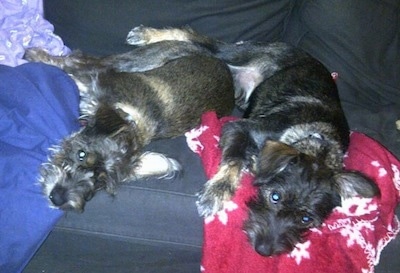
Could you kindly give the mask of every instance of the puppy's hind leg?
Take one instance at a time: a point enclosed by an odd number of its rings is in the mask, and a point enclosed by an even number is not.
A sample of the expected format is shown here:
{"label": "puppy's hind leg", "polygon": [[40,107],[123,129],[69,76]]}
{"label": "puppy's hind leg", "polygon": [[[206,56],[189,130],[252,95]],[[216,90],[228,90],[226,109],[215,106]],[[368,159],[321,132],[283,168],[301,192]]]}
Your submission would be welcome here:
{"label": "puppy's hind leg", "polygon": [[29,48],[25,50],[24,59],[32,62],[40,62],[44,63],[58,67],[62,69],[68,73],[73,74],[87,70],[99,69],[101,66],[98,58],[93,57],[82,54],[82,52],[78,51],[74,51],[70,54],[66,56],[54,56],[49,54],[46,50],[39,48]]}
{"label": "puppy's hind leg", "polygon": [[141,46],[146,45],[157,43],[163,41],[174,41],[189,42],[193,42],[204,45],[210,45],[216,43],[216,41],[206,36],[201,35],[195,32],[190,28],[169,28],[159,29],[148,27],[143,26],[139,26],[132,29],[127,35],[126,42],[131,45]]}
{"label": "puppy's hind leg", "polygon": [[63,64],[63,57],[55,57],[49,54],[46,50],[39,48],[28,48],[26,50],[23,58],[28,61],[33,62],[40,62],[56,66],[62,68]]}

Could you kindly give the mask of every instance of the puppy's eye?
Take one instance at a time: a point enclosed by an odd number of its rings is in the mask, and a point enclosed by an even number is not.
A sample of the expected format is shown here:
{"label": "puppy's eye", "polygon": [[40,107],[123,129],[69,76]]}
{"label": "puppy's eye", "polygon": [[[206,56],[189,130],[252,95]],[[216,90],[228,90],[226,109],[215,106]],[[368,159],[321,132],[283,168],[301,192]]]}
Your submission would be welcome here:
{"label": "puppy's eye", "polygon": [[301,219],[302,224],[307,225],[311,224],[313,220],[310,216],[306,215],[303,215]]}
{"label": "puppy's eye", "polygon": [[80,150],[78,152],[78,160],[82,162],[83,161],[84,161],[87,155],[87,153],[85,151],[81,150]]}
{"label": "puppy's eye", "polygon": [[272,192],[270,196],[270,199],[273,204],[277,204],[281,199],[282,198],[280,193],[276,192]]}

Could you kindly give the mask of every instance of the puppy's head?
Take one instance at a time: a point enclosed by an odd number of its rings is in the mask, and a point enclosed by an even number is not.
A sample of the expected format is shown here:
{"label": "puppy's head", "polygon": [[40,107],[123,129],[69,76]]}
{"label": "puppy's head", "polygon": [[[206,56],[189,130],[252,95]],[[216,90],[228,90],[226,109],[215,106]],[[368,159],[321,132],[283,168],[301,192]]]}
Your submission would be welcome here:
{"label": "puppy's head", "polygon": [[291,251],[297,243],[302,242],[305,234],[309,228],[320,226],[335,207],[341,205],[341,199],[358,195],[369,198],[379,194],[379,190],[373,182],[359,173],[332,169],[327,167],[322,160],[299,152],[292,147],[280,142],[267,141],[261,152],[257,166],[255,184],[258,188],[258,196],[249,202],[249,216],[244,228],[253,247],[260,254],[266,256],[276,255]]}
{"label": "puppy's head", "polygon": [[116,134],[111,135],[93,134],[94,129],[87,127],[65,139],[60,146],[55,148],[52,155],[47,163],[42,165],[40,181],[42,185],[46,196],[53,207],[69,210],[83,211],[86,201],[90,200],[98,190],[105,189],[113,195],[117,183],[124,174],[124,170],[128,171],[130,165],[138,155],[134,143],[133,139],[134,134],[130,133],[129,128],[123,128]]}

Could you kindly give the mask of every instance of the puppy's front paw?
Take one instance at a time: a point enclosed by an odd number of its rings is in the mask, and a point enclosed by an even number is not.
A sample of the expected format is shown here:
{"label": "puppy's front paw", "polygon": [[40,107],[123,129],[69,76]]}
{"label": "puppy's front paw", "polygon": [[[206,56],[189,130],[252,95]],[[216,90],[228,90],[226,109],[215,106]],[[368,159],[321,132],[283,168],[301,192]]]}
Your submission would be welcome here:
{"label": "puppy's front paw", "polygon": [[134,28],[129,32],[127,36],[126,41],[129,45],[142,46],[152,43],[152,37],[157,30],[149,27],[141,26],[139,26]]}
{"label": "puppy's front paw", "polygon": [[206,183],[204,188],[198,195],[198,200],[196,203],[199,215],[204,217],[208,217],[213,215],[217,213],[223,209],[225,202],[230,201],[233,195],[235,190],[232,184],[227,181],[215,181],[211,180]]}

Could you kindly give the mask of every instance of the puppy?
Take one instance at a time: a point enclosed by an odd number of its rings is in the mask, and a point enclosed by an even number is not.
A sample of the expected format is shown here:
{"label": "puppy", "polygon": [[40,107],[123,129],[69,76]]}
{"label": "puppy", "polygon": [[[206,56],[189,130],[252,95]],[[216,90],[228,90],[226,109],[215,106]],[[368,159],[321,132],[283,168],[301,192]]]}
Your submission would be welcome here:
{"label": "puppy", "polygon": [[236,100],[239,106],[245,110],[244,118],[228,123],[224,126],[219,144],[222,151],[222,158],[217,172],[206,184],[198,196],[197,204],[200,215],[208,217],[222,210],[225,202],[229,201],[238,189],[243,172],[250,172],[255,175],[254,184],[257,189],[257,195],[248,202],[249,215],[244,227],[250,243],[259,254],[266,256],[276,255],[291,251],[296,244],[303,241],[305,233],[310,227],[319,227],[336,206],[340,206],[342,199],[358,196],[369,198],[379,195],[379,190],[373,181],[358,172],[343,170],[343,157],[349,144],[349,128],[341,106],[336,85],[327,69],[319,62],[304,51],[283,43],[262,44],[247,42],[228,44],[203,36],[190,29],[154,29],[141,26],[132,29],[127,38],[127,42],[134,45],[145,45],[154,44],[167,40],[175,40],[187,43],[189,47],[196,46],[201,51],[207,50],[207,54],[213,55],[227,63],[234,78]]}
{"label": "puppy", "polygon": [[114,195],[118,184],[142,178],[155,177],[170,178],[181,169],[180,164],[175,160],[164,155],[155,153],[143,153],[143,147],[153,140],[163,138],[172,138],[180,135],[199,124],[202,113],[209,111],[215,111],[221,116],[230,114],[234,106],[233,81],[229,70],[224,62],[211,56],[192,54],[189,50],[185,56],[167,61],[159,65],[162,52],[168,52],[168,56],[172,56],[177,42],[167,42],[131,50],[127,53],[100,58],[91,57],[78,52],[65,57],[50,56],[44,51],[36,48],[26,51],[25,59],[32,61],[39,61],[60,67],[74,79],[79,89],[81,98],[80,109],[85,126],[80,130],[65,138],[60,145],[54,148],[48,162],[42,165],[40,181],[52,207],[82,211],[87,201],[91,199],[98,190],[105,189]]}

